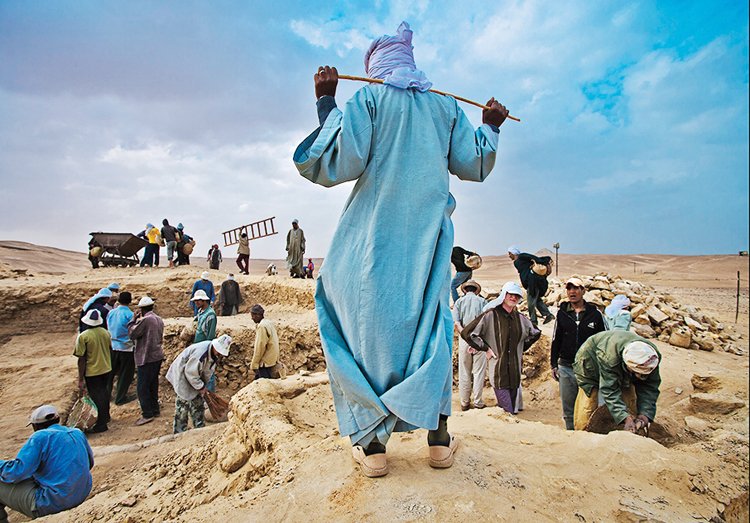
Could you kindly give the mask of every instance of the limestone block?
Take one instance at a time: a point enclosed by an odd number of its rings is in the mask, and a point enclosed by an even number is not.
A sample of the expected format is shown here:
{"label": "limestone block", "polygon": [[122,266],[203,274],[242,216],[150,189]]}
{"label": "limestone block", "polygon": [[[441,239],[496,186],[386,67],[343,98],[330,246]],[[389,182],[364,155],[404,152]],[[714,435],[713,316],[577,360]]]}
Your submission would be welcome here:
{"label": "limestone block", "polygon": [[647,324],[636,323],[633,327],[634,332],[640,336],[647,338],[655,338],[657,335],[651,326]]}
{"label": "limestone block", "polygon": [[720,379],[716,376],[710,375],[704,375],[694,374],[691,379],[691,383],[694,389],[695,390],[701,392],[711,392],[721,388],[721,383]]}
{"label": "limestone block", "polygon": [[689,331],[683,330],[676,330],[671,333],[668,339],[668,343],[671,345],[684,348],[689,348],[692,341],[692,337]]}
{"label": "limestone block", "polygon": [[[632,318],[635,319],[642,315],[646,311],[646,307],[641,304],[639,304],[632,308],[631,313]],[[632,303],[632,298],[631,301]]]}
{"label": "limestone block", "polygon": [[695,320],[690,316],[684,316],[683,318],[686,325],[694,332],[699,331],[703,331],[707,330],[707,327]]}
{"label": "limestone block", "polygon": [[653,323],[660,324],[670,318],[667,315],[654,305],[647,307],[646,312]]}

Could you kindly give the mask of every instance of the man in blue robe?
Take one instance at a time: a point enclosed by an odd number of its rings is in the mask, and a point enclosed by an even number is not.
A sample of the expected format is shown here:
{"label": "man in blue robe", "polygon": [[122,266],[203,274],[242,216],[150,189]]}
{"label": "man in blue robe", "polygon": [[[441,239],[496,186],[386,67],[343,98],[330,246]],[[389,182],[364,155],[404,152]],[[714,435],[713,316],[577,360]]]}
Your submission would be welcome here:
{"label": "man in blue robe", "polygon": [[402,23],[396,36],[384,36],[374,41],[364,58],[368,77],[384,79],[385,85],[369,84],[358,91],[341,112],[334,103],[338,74],[335,68],[321,67],[314,78],[320,127],[298,146],[293,159],[302,176],[326,188],[356,179],[317,281],[316,310],[341,434],[351,438],[354,457],[367,477],[383,476],[388,471],[384,448],[392,432],[427,428],[431,467],[446,468],[452,464],[457,442],[447,431],[447,418],[450,414],[452,375],[452,320],[449,307],[450,258],[453,242],[453,229],[450,217],[456,203],[449,191],[449,171],[463,180],[483,181],[493,168],[499,128],[509,112],[492,98],[482,116],[484,124],[475,131],[455,99],[428,92],[431,84],[414,63],[409,25]]}

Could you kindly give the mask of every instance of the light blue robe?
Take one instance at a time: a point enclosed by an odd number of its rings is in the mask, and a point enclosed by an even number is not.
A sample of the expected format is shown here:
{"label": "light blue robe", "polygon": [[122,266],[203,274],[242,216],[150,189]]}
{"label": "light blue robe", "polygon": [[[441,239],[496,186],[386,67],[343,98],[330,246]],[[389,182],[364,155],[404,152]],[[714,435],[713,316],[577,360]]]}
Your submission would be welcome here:
{"label": "light blue robe", "polygon": [[456,203],[449,191],[449,170],[463,180],[484,181],[494,165],[498,134],[486,124],[475,131],[453,97],[371,84],[359,90],[347,104],[344,113],[334,107],[321,127],[299,145],[293,157],[301,176],[326,187],[357,179],[345,207],[318,279],[315,299],[320,331],[341,434],[366,447],[375,437],[384,445],[392,432],[418,428],[437,429],[439,414],[450,415],[452,375],[452,321],[449,305],[450,257],[453,244],[453,228],[450,217]]}

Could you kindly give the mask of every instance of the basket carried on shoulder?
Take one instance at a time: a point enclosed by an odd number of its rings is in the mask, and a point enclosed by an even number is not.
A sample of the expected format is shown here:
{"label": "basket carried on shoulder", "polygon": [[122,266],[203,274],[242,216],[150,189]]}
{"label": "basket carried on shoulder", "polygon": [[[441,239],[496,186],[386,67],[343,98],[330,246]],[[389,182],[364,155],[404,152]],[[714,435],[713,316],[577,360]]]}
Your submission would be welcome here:
{"label": "basket carried on shoulder", "polygon": [[479,269],[481,267],[482,263],[482,258],[478,255],[472,255],[467,258],[465,262],[468,267],[473,270]]}

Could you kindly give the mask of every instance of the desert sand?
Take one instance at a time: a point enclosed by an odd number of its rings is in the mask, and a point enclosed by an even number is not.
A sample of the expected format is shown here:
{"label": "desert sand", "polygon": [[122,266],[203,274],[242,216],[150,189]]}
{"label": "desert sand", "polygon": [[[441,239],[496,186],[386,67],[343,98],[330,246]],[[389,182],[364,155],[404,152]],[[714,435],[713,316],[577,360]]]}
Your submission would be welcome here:
{"label": "desert sand", "polygon": [[[524,356],[525,411],[513,417],[496,408],[490,388],[485,389],[487,409],[460,412],[456,396],[449,428],[461,441],[453,468],[433,471],[427,464],[426,431],[396,434],[388,448],[391,471],[385,478],[365,479],[352,462],[349,442],[338,434],[314,310],[314,281],[262,275],[269,260],[251,260],[251,276],[237,276],[246,299],[238,316],[219,318],[218,333],[232,334],[232,353],[219,371],[219,393],[232,401],[228,420],[172,438],[174,395],[167,381],[161,379],[162,418],[141,428],[133,425],[139,414],[137,402],[113,408],[109,432],[89,436],[95,450],[94,489],[88,500],[74,510],[46,518],[54,521],[457,521],[467,519],[509,521],[748,521],[748,258],[728,255],[706,256],[635,255],[560,255],[557,279],[603,272],[647,285],[716,320],[744,354],[686,349],[656,341],[664,357],[657,423],[650,439],[617,431],[606,435],[564,431],[557,388],[548,366],[551,325],[544,326],[544,337]],[[41,403],[53,403],[66,412],[75,398],[76,374],[73,350],[78,310],[87,298],[114,280],[137,297],[147,293],[157,299],[157,311],[165,320],[165,370],[177,353],[189,343],[192,326],[188,304],[190,287],[206,264],[174,269],[91,269],[84,254],[16,242],[0,242],[0,362],[0,401],[5,415],[0,419],[0,458],[12,458],[28,436],[27,414]],[[279,332],[286,379],[254,382],[248,369],[255,329],[247,310],[255,302],[263,304]],[[487,256],[475,277],[489,293],[518,278],[508,258]],[[215,286],[237,268],[227,259],[221,271],[211,271]],[[737,270],[741,276],[740,320],[734,324]],[[16,512],[10,521],[25,521]]]}

